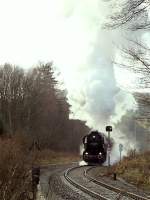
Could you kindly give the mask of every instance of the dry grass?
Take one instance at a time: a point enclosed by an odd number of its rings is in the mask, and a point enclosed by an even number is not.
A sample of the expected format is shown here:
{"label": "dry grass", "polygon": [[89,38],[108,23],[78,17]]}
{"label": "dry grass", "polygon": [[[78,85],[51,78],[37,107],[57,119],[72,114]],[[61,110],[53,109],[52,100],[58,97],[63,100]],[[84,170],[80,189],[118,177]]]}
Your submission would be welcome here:
{"label": "dry grass", "polygon": [[7,138],[0,138],[0,200],[21,200],[30,199],[25,197],[26,195],[31,194],[32,189],[31,184],[31,169],[33,165],[46,165],[52,163],[68,163],[79,160],[79,156],[77,155],[65,153],[54,152],[49,150],[35,151],[29,152],[29,145],[24,137],[16,136],[15,137]]}
{"label": "dry grass", "polygon": [[3,200],[23,200],[24,198],[23,196],[27,195],[28,191],[30,190],[31,176],[29,172],[29,171],[31,167],[31,161],[29,157],[26,153],[24,149],[23,141],[20,137],[16,137],[14,138],[6,138],[0,139],[0,199]]}
{"label": "dry grass", "polygon": [[63,164],[61,163],[65,164],[70,163],[75,161],[79,161],[80,160],[80,156],[76,154],[73,154],[65,152],[55,152],[48,149],[47,150],[43,150],[40,152],[38,152],[38,157],[37,161],[38,160],[40,165],[53,164],[60,164],[58,163]]}
{"label": "dry grass", "polygon": [[147,189],[150,189],[150,152],[140,153],[142,154],[137,153],[133,153],[132,150],[127,157],[123,157],[125,158],[119,163],[113,166],[113,171],[115,170],[116,172],[126,180],[131,183],[137,185],[135,186]]}

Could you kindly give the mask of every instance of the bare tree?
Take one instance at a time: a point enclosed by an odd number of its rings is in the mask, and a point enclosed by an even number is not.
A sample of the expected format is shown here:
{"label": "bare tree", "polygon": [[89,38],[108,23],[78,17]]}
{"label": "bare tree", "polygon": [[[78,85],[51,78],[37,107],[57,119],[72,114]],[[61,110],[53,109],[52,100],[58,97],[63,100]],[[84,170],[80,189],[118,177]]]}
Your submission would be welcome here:
{"label": "bare tree", "polygon": [[17,120],[20,117],[18,116],[17,115],[17,109],[20,109],[20,105],[22,100],[23,93],[22,88],[22,79],[24,75],[24,71],[19,68],[14,66],[8,65],[10,64],[5,64],[4,67],[1,67],[0,72],[0,103],[1,115],[1,119],[3,119],[3,122],[6,127],[7,131],[11,132],[11,134],[12,134],[18,125]]}
{"label": "bare tree", "polygon": [[122,26],[126,28],[127,29],[135,31],[143,29],[149,29],[150,27],[150,22],[148,18],[148,11],[150,8],[150,1],[148,0],[131,0],[133,1],[128,0],[120,4],[119,0],[114,6],[113,12],[114,13],[109,16],[109,20],[105,25],[104,27],[107,28],[114,29],[118,28]]}
{"label": "bare tree", "polygon": [[[127,0],[123,3],[118,3],[116,7],[115,5],[115,10],[111,16],[109,18],[109,22],[105,24],[105,28],[116,29],[116,28],[125,29],[126,31],[130,31],[130,35],[134,32],[139,32],[137,31],[142,30],[147,31],[150,27],[150,23],[148,15],[148,13],[150,10],[150,1],[148,0]],[[121,48],[120,49],[122,53],[122,54],[128,62],[126,63],[116,63],[121,66],[126,67],[126,68],[142,75],[141,78],[140,83],[145,83],[147,88],[149,83],[150,61],[150,50],[148,46],[142,41],[141,40],[141,36],[140,34],[140,38],[136,38],[132,39],[126,38],[127,40],[128,45]]]}
{"label": "bare tree", "polygon": [[[116,61],[113,61],[119,66],[125,68],[132,71],[137,74],[139,78],[138,79],[137,84],[138,88],[146,89],[150,88],[150,49],[146,43],[141,39],[141,34],[144,33],[148,32],[150,27],[149,13],[150,9],[150,1],[148,0],[127,0],[123,3],[117,3],[117,6],[115,6],[113,14],[109,17],[109,21],[105,24],[105,28],[110,29],[122,29],[128,32],[129,30],[130,35],[133,33],[138,37],[136,38],[131,37],[132,39],[127,38],[127,41],[128,45],[123,46],[119,49],[124,59],[122,59],[121,63]],[[137,102],[139,110],[139,115],[144,118],[150,118],[150,111],[149,113],[150,105],[150,97],[148,93],[143,93],[136,92],[134,96]]]}

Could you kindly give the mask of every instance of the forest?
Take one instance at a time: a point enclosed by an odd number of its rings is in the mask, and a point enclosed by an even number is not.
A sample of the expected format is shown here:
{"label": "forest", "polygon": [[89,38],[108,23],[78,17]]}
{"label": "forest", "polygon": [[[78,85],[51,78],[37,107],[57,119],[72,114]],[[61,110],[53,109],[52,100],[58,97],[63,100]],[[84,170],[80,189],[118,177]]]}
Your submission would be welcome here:
{"label": "forest", "polygon": [[87,133],[89,130],[85,123],[79,120],[69,119],[69,110],[70,106],[66,99],[67,92],[61,89],[60,85],[55,77],[52,63],[45,64],[41,64],[29,70],[28,71],[20,67],[7,64],[0,66],[0,200],[14,200],[33,199],[31,171],[34,166],[38,166],[42,164],[42,161],[50,163],[56,161],[62,162],[60,159],[68,158],[68,162],[75,159],[74,155],[79,156],[79,150],[83,135]]}
{"label": "forest", "polygon": [[41,64],[27,71],[20,67],[6,64],[0,67],[0,130],[1,136],[9,135],[11,137],[17,134],[22,135],[28,137],[29,145],[29,149],[31,144],[36,141],[39,145],[41,149],[48,148],[54,150],[61,151],[78,152],[81,141],[82,136],[87,133],[88,129],[85,124],[85,123],[78,120],[73,120],[69,119],[69,110],[70,106],[66,99],[67,91],[60,89],[60,86],[54,75],[54,72],[52,63],[48,63],[46,64]]}

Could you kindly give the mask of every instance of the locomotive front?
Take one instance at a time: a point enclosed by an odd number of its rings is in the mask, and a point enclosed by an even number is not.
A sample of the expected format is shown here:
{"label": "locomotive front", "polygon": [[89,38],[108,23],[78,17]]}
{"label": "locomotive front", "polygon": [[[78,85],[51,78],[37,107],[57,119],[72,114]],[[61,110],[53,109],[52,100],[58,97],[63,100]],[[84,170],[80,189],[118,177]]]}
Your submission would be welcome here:
{"label": "locomotive front", "polygon": [[84,150],[83,153],[83,160],[88,163],[99,163],[101,164],[105,162],[106,160],[107,154],[107,150],[106,145],[104,140],[104,136],[99,132],[97,131],[93,131],[89,134],[83,137]]}

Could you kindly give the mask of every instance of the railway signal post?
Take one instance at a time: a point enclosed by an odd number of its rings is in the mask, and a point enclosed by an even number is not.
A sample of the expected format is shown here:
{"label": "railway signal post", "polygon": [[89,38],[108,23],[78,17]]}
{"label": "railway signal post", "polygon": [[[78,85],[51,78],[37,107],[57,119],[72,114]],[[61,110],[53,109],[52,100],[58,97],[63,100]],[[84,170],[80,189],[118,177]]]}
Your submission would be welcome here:
{"label": "railway signal post", "polygon": [[122,158],[123,145],[121,144],[119,144],[119,148],[120,156],[120,163]]}
{"label": "railway signal post", "polygon": [[110,132],[112,132],[112,126],[106,126],[106,132],[108,132],[108,152],[107,150],[108,154],[108,165],[110,168],[110,153],[111,149],[110,140]]}

